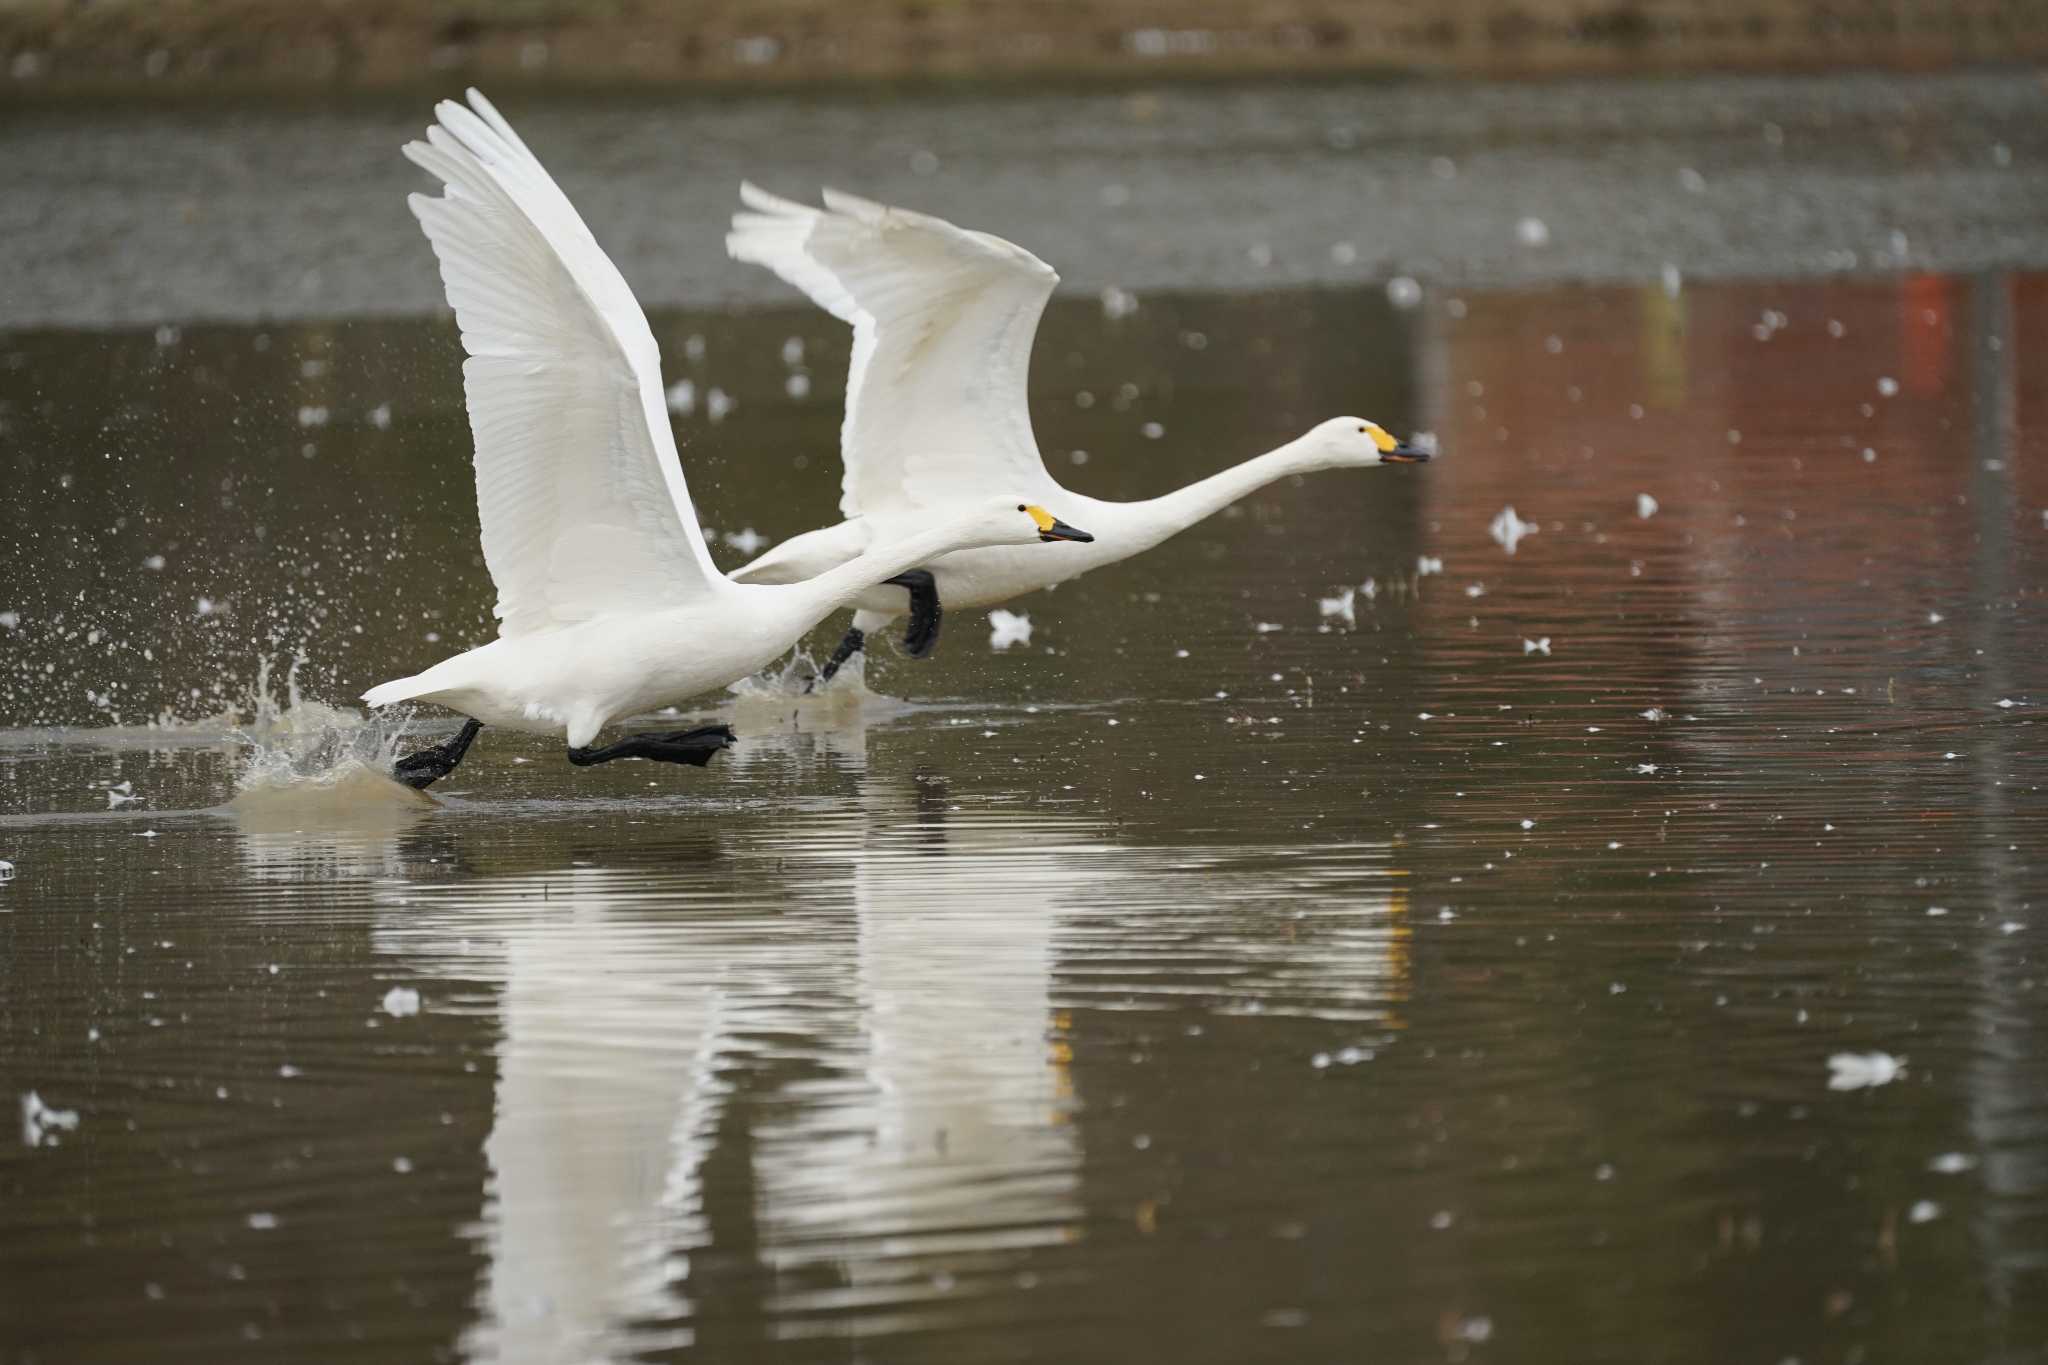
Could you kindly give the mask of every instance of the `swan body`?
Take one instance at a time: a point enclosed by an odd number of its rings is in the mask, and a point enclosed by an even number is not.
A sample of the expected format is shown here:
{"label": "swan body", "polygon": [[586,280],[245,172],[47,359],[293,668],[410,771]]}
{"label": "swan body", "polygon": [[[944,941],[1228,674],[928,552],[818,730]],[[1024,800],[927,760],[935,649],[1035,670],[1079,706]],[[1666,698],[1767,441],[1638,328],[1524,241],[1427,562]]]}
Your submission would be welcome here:
{"label": "swan body", "polygon": [[[443,195],[408,200],[432,243],[462,335],[484,557],[498,592],[499,639],[363,694],[372,707],[410,700],[440,703],[485,724],[564,736],[575,762],[635,756],[701,764],[732,739],[722,727],[587,750],[600,729],[616,719],[673,703],[755,672],[874,583],[961,548],[1088,539],[1025,496],[991,496],[1001,485],[985,485],[978,498],[929,517],[903,520],[803,583],[773,586],[734,583],[713,566],[693,509],[663,402],[657,345],[630,290],[550,176],[490,103],[471,89],[468,106],[443,101],[425,142],[408,144],[405,154],[444,183]],[[459,762],[475,724],[433,762],[400,761],[401,777],[423,787]]]}
{"label": "swan body", "polygon": [[[1273,451],[1159,498],[1114,503],[1062,490],[1047,470],[1031,430],[1026,387],[1031,339],[1058,277],[1046,264],[1013,243],[936,218],[826,190],[823,210],[800,205],[743,184],[745,210],[735,216],[726,246],[736,259],[764,265],[855,329],[843,432],[842,522],[786,541],[733,573],[743,583],[792,583],[822,573],[991,486],[1020,487],[1072,509],[1100,538],[1035,556],[995,547],[962,549],[927,564],[939,600],[961,608],[992,606],[1144,551],[1279,478],[1326,469],[1420,462],[1430,457],[1362,418],[1332,418]],[[905,612],[903,590],[877,585],[860,595],[851,640]]]}

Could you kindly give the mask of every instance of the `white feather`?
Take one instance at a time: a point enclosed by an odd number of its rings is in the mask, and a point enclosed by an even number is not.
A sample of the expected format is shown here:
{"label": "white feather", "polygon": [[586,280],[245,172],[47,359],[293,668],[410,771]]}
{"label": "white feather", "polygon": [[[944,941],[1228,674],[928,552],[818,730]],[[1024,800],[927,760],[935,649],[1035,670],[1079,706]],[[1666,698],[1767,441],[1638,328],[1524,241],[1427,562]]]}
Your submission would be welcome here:
{"label": "white feather", "polygon": [[726,245],[734,258],[765,266],[853,328],[855,333],[841,445],[845,466],[842,515],[893,521],[903,512],[943,507],[1006,486],[1044,497],[1055,490],[1032,433],[1026,397],[1030,352],[1038,321],[1059,276],[1030,252],[988,234],[964,230],[942,220],[827,189],[824,210],[792,203],[747,184],[740,191],[749,211],[736,214]]}
{"label": "white feather", "polygon": [[440,198],[415,194],[408,199],[434,247],[469,357],[463,371],[473,434],[483,554],[499,594],[496,611],[506,638],[617,613],[674,607],[706,592],[718,575],[701,537],[666,414],[655,340],[627,285],[554,181],[488,101],[472,89],[471,108],[447,100],[436,107],[440,122],[404,152],[445,185]]}

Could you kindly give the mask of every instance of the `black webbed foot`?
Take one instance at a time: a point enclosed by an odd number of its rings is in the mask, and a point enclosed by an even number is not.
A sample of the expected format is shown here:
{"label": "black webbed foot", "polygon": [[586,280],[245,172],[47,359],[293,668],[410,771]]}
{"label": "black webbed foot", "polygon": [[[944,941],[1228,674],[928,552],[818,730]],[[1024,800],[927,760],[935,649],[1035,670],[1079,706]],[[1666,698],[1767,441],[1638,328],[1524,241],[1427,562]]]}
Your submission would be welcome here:
{"label": "black webbed foot", "polygon": [[942,619],[942,609],[932,573],[927,570],[913,569],[884,581],[890,584],[905,587],[910,595],[909,620],[903,641],[906,652],[913,658],[925,657],[936,647]]}
{"label": "black webbed foot", "polygon": [[589,766],[624,758],[638,758],[703,767],[719,752],[737,743],[737,736],[728,725],[716,725],[665,734],[632,735],[614,744],[603,747],[572,747],[567,750],[568,761],[578,766]]}
{"label": "black webbed foot", "polygon": [[403,785],[422,790],[454,770],[463,759],[471,743],[483,727],[482,722],[470,718],[456,736],[442,744],[421,749],[397,759],[394,764],[393,778]]}
{"label": "black webbed foot", "polygon": [[805,690],[813,692],[830,681],[844,664],[865,648],[865,633],[856,627],[850,627],[822,669]]}

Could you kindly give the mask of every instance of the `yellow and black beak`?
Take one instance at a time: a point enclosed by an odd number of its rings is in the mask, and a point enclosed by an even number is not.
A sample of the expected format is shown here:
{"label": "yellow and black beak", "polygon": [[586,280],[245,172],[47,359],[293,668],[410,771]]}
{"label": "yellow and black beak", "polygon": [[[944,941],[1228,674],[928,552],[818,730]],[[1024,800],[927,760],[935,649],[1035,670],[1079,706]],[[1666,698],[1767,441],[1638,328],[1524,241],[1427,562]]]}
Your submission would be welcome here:
{"label": "yellow and black beak", "polygon": [[1069,525],[1058,519],[1041,507],[1033,505],[1026,509],[1038,527],[1040,541],[1045,542],[1067,541],[1087,543],[1095,540],[1092,534]]}
{"label": "yellow and black beak", "polygon": [[1404,443],[1400,443],[1380,453],[1380,463],[1425,463],[1432,459],[1433,452]]}

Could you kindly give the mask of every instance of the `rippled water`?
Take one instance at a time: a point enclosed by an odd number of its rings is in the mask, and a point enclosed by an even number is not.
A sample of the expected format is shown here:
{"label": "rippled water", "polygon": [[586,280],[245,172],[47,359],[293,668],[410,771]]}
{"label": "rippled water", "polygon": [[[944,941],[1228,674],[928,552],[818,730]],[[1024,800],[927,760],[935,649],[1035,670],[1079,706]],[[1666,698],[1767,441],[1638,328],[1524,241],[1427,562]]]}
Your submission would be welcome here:
{"label": "rippled water", "polygon": [[[0,1341],[9,1360],[1994,1360],[2039,1359],[2048,1345],[2048,1114],[2042,705],[2048,704],[2048,275],[1449,292],[1400,313],[1376,289],[1150,297],[1116,321],[1091,300],[1056,304],[1037,352],[1038,430],[1062,478],[1101,496],[1157,492],[1347,410],[1439,436],[1437,464],[1281,484],[1141,559],[1028,602],[1032,642],[997,653],[979,613],[954,615],[936,661],[878,655],[866,707],[816,717],[749,703],[740,746],[704,772],[625,763],[578,771],[543,741],[489,731],[430,804],[373,784],[300,806],[236,796],[254,742],[316,768],[380,744],[313,711],[485,636],[490,590],[476,554],[452,328],[425,321],[6,335],[0,357],[12,500],[0,549],[0,847],[0,1101],[23,1104],[19,1138],[0,1143]],[[842,336],[793,310],[655,317],[673,378],[691,377],[701,404],[678,421],[701,513],[721,531],[789,536],[830,516]],[[1833,1055],[1903,1058],[1887,1084],[1830,1090]],[[700,400],[716,386],[738,405],[714,424]]]}

